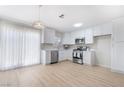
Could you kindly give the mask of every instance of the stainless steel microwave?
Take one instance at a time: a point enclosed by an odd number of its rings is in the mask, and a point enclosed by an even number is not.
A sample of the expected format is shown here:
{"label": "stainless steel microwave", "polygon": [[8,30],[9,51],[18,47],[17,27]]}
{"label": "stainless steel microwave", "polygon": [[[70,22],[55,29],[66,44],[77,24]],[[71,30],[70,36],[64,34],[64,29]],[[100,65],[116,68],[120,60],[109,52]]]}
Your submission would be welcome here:
{"label": "stainless steel microwave", "polygon": [[85,38],[76,38],[75,40],[75,44],[85,44]]}

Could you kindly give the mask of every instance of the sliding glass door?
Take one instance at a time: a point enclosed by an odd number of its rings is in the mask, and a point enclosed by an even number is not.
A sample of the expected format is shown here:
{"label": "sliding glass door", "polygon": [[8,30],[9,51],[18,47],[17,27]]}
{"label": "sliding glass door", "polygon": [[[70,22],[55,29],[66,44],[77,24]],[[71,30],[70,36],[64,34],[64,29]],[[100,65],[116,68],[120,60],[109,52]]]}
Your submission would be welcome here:
{"label": "sliding glass door", "polygon": [[3,70],[17,67],[30,65],[35,64],[41,63],[40,62],[40,31],[32,29],[33,28],[30,28],[18,25],[8,22],[0,22],[0,69]]}
{"label": "sliding glass door", "polygon": [[36,64],[40,63],[40,33],[37,31],[29,29],[27,29],[27,30],[24,34],[23,40],[23,44],[21,45],[23,45],[22,52],[22,65],[24,66]]}

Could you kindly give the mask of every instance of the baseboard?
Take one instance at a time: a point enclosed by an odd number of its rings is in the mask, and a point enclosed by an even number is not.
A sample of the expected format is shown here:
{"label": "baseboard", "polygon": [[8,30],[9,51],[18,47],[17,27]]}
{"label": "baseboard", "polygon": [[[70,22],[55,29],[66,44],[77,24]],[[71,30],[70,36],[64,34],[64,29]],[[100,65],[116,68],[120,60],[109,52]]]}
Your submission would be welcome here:
{"label": "baseboard", "polygon": [[[124,72],[122,71],[117,70],[113,69],[110,68],[112,67],[109,67],[105,65],[99,64],[93,65],[85,63],[84,62],[85,65],[94,66],[98,66],[103,67],[108,69],[112,69],[111,70],[111,72],[114,72],[124,74]],[[71,61],[73,60],[66,59],[64,60],[58,61],[60,62]]]}
{"label": "baseboard", "polygon": [[9,67],[6,69],[5,68],[1,69],[0,70],[1,71],[3,72],[4,71],[12,70],[24,68],[30,67],[41,64],[42,63],[36,63],[38,64],[34,64],[23,66],[17,67],[19,66]]}
{"label": "baseboard", "polygon": [[69,59],[65,59],[58,62],[62,62],[67,61],[73,61]]}
{"label": "baseboard", "polygon": [[124,74],[124,71],[122,71],[115,69],[111,69],[112,72],[121,73],[119,74]]}
{"label": "baseboard", "polygon": [[120,74],[124,74],[124,71],[116,70],[118,69],[113,69],[110,67],[104,65],[98,64],[97,65],[99,66],[110,69],[112,73],[113,72],[120,73]]}
{"label": "baseboard", "polygon": [[104,65],[100,64],[96,64],[97,66],[101,66],[102,67],[111,69],[111,67]]}

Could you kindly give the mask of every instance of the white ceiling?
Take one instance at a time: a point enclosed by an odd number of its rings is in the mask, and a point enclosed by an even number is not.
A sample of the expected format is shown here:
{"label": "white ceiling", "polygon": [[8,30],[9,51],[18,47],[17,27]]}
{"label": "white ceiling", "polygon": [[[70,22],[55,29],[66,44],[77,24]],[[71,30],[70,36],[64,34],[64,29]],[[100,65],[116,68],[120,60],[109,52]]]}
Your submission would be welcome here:
{"label": "white ceiling", "polygon": [[[41,7],[41,19],[42,21],[46,26],[54,28],[62,32],[64,32],[78,30],[98,24],[108,21],[109,21],[115,18],[122,16],[124,16],[124,6],[104,6],[86,5],[57,5],[45,5]],[[35,21],[38,19],[38,6],[24,5],[13,6],[15,5],[11,6],[0,6],[0,17],[3,18],[8,18],[12,20],[17,20],[15,21],[26,23],[30,25]],[[79,28],[74,28],[73,25],[74,24],[79,22],[82,22],[83,24],[83,26]],[[60,19],[58,16],[61,14],[64,14],[65,16],[65,18],[64,19]]]}

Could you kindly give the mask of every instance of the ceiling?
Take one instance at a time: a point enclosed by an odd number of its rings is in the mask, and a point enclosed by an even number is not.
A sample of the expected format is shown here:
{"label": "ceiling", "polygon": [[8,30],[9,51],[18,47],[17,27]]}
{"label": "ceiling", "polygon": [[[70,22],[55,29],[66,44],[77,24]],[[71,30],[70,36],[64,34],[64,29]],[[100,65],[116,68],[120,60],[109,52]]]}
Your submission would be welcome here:
{"label": "ceiling", "polygon": [[[44,24],[49,27],[53,28],[59,31],[64,32],[79,30],[84,28],[92,26],[106,22],[124,15],[124,6],[114,6],[92,5],[45,5],[41,7],[41,19],[43,23]],[[32,23],[38,19],[38,6],[34,5],[33,6],[31,5],[12,5],[10,6],[0,6],[0,17],[8,19],[13,20],[24,23],[31,25]],[[83,24],[83,26],[78,28],[73,27],[73,23],[74,24],[79,22],[82,22]],[[60,19],[58,16],[62,14],[65,14],[64,19]]]}

